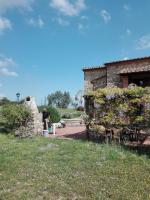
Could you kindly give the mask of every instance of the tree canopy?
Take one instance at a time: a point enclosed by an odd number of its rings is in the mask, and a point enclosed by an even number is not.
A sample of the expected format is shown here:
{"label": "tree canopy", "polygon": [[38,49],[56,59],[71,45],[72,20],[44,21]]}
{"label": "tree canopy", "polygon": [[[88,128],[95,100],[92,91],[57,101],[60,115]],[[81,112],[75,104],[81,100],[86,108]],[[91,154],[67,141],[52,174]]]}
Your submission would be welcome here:
{"label": "tree canopy", "polygon": [[51,106],[55,106],[59,108],[67,108],[71,102],[71,100],[70,93],[65,91],[66,92],[57,91],[54,93],[49,94],[47,98],[48,100],[48,105]]}

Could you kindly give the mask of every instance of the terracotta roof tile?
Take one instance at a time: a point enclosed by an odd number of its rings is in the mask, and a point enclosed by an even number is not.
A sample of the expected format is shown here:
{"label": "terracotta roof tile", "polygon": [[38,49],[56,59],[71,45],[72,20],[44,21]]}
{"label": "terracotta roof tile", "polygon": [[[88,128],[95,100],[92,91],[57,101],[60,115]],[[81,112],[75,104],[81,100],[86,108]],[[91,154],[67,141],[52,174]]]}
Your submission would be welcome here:
{"label": "terracotta roof tile", "polygon": [[143,61],[150,60],[150,56],[145,56],[147,57],[133,58],[134,59],[121,60],[109,62],[104,63],[104,65],[100,66],[86,67],[81,70],[85,71],[92,70],[101,69],[105,69],[105,68],[110,66],[113,65],[122,63],[123,64],[129,64],[127,63],[132,62]]}
{"label": "terracotta roof tile", "polygon": [[85,67],[82,69],[83,71],[92,70],[101,69],[105,69],[107,67],[103,66],[94,66],[92,67]]}
{"label": "terracotta roof tile", "polygon": [[111,62],[106,62],[105,65],[109,65],[113,64],[124,63],[132,62],[136,61],[134,62],[138,61],[142,61],[143,59],[143,61],[149,59],[150,59],[150,56],[144,56],[146,57],[133,58],[131,59],[121,60],[111,61],[113,62],[109,61]]}

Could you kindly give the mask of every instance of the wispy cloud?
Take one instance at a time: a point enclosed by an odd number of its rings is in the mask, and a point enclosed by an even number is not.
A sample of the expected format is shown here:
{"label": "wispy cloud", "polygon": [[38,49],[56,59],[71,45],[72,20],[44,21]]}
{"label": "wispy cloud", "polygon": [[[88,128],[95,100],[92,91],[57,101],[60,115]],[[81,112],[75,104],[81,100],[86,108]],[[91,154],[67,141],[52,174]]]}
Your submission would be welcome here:
{"label": "wispy cloud", "polygon": [[136,49],[139,50],[149,49],[150,47],[150,33],[149,35],[145,35],[138,39],[140,40],[137,41],[137,45]]}
{"label": "wispy cloud", "polygon": [[70,22],[69,21],[64,19],[60,17],[59,17],[55,20],[57,21],[59,25],[64,26],[69,26]]}
{"label": "wispy cloud", "polygon": [[11,76],[15,77],[19,75],[15,72],[8,69],[10,67],[16,66],[16,65],[15,61],[11,58],[8,58],[4,56],[0,55],[0,76]]}
{"label": "wispy cloud", "polygon": [[78,30],[83,33],[87,32],[85,31],[88,30],[89,26],[88,24],[80,23],[78,23]]}
{"label": "wispy cloud", "polygon": [[81,20],[88,20],[89,19],[88,16],[83,15],[82,17],[81,15]]}
{"label": "wispy cloud", "polygon": [[123,60],[129,60],[129,57],[124,57]]}
{"label": "wispy cloud", "polygon": [[105,10],[101,10],[100,14],[103,19],[105,23],[107,23],[111,20],[111,16],[109,12]]}
{"label": "wispy cloud", "polygon": [[84,25],[80,23],[78,25],[78,29],[81,30],[85,29],[84,28]]}
{"label": "wispy cloud", "polygon": [[75,3],[73,3],[69,0],[51,0],[50,2],[50,6],[63,14],[67,16],[75,16],[79,14],[80,12],[86,8],[85,1],[86,0],[76,0]]}
{"label": "wispy cloud", "polygon": [[126,29],[122,35],[121,34],[120,39],[124,40],[125,38],[126,40],[128,36],[128,38],[132,35],[132,31],[128,28],[129,29]]}
{"label": "wispy cloud", "polygon": [[43,27],[45,23],[44,23],[43,19],[39,16],[37,19],[33,18],[28,19],[27,22],[30,26],[41,28]]}
{"label": "wispy cloud", "polygon": [[35,0],[0,0],[0,12],[4,12],[8,10],[16,8],[20,8],[28,10],[32,10],[31,5],[34,1]]}
{"label": "wispy cloud", "polygon": [[3,34],[5,30],[9,29],[9,31],[12,27],[11,21],[9,19],[2,17],[0,17],[0,34]]}
{"label": "wispy cloud", "polygon": [[124,3],[123,8],[125,11],[129,11],[130,10],[130,6],[126,4],[125,5]]}
{"label": "wispy cloud", "polygon": [[78,24],[78,29],[81,33],[85,33],[89,28],[90,26],[89,24],[89,20],[88,16],[83,15],[83,16],[80,17],[80,22]]}
{"label": "wispy cloud", "polygon": [[126,30],[126,35],[129,36],[132,34],[132,31],[129,29]]}

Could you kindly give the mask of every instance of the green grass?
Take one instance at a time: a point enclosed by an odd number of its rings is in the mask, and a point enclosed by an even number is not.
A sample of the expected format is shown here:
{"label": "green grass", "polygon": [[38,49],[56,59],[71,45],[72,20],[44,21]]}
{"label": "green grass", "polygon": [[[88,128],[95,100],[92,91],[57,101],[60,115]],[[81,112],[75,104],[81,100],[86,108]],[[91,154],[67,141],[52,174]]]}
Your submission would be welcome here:
{"label": "green grass", "polygon": [[66,199],[70,200],[74,199],[109,200],[150,200],[150,160],[145,156],[139,156],[123,149],[121,147],[102,145],[84,141],[42,138],[26,139],[21,140],[3,135],[0,135],[0,200],[16,200],[20,199],[23,200],[27,199],[32,200],[42,200],[44,199],[49,200]]}
{"label": "green grass", "polygon": [[57,109],[62,117],[64,114],[68,114],[72,117],[70,118],[76,118],[80,117],[83,112],[79,111],[74,110],[76,109],[68,108],[65,109],[61,108],[57,108]]}

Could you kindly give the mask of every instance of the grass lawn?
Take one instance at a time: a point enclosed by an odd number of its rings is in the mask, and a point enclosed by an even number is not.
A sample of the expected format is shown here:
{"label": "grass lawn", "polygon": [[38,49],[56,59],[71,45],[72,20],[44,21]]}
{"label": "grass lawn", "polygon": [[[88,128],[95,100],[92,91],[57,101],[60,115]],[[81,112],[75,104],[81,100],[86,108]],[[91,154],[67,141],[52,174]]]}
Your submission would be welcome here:
{"label": "grass lawn", "polygon": [[70,200],[81,199],[89,200],[87,199],[114,200],[150,200],[150,160],[145,156],[141,156],[137,155],[115,146],[102,145],[84,141],[42,138],[26,139],[21,140],[10,137],[4,135],[0,135],[0,200],[16,200],[20,199],[23,200],[27,199],[32,200],[51,200],[66,199]]}
{"label": "grass lawn", "polygon": [[69,108],[63,109],[65,108],[57,108],[57,109],[62,117],[63,115],[67,114],[71,115],[71,118],[76,118],[80,117],[83,112],[75,110],[76,109]]}

